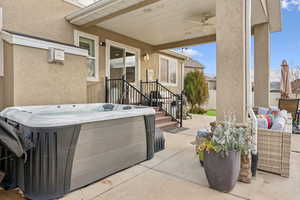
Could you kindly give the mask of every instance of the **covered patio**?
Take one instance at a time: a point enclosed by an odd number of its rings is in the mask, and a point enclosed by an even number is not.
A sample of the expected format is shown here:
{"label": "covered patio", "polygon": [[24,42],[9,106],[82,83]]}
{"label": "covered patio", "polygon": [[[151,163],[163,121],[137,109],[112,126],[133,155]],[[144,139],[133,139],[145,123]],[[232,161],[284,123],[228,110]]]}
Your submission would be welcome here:
{"label": "covered patio", "polygon": [[[281,10],[280,0],[271,1],[263,0],[255,0],[239,1],[241,0],[208,1],[188,0],[190,1],[172,0],[137,0],[131,1],[109,0],[99,1],[87,7],[66,16],[67,20],[81,30],[89,32],[93,32],[95,27],[125,36],[134,40],[143,42],[151,46],[151,51],[157,51],[212,42],[216,42],[217,46],[216,56],[217,60],[217,107],[218,113],[217,120],[223,120],[225,113],[231,112],[235,113],[237,120],[241,123],[247,123],[247,109],[253,106],[269,106],[269,75],[270,33],[281,31]],[[250,71],[251,35],[254,35],[255,44],[254,49],[255,65],[255,91],[254,104],[251,100]],[[149,49],[145,50],[141,49],[141,55],[145,55],[149,53]]]}
{"label": "covered patio", "polygon": [[154,159],[140,164],[86,187],[76,191],[64,197],[62,200],[116,200],[120,199],[125,200],[156,199],[171,200],[190,199],[233,200],[253,199],[254,200],[293,200],[299,195],[298,186],[300,182],[300,174],[298,168],[300,161],[300,135],[293,135],[292,142],[291,165],[291,172],[289,178],[285,178],[272,174],[259,171],[256,178],[253,179],[251,184],[238,183],[234,190],[228,194],[217,192],[209,188],[204,170],[200,165],[198,157],[195,153],[195,148],[191,143],[195,138],[195,132],[200,128],[204,128],[208,126],[210,122],[215,120],[215,118],[206,116],[194,115],[192,120],[186,121],[186,126],[189,130],[176,134],[165,133],[166,141],[166,149],[156,154]]}
{"label": "covered patio", "polygon": [[[190,129],[183,132],[176,134],[165,133],[166,141],[166,149],[156,154],[154,159],[144,162],[97,182],[66,195],[62,200],[138,200],[142,199],[147,200],[157,199],[170,200],[180,200],[184,199],[195,200],[201,199],[222,200],[244,200],[248,199],[255,200],[295,200],[299,195],[300,174],[299,170],[300,160],[300,135],[293,135],[292,144],[290,177],[286,178],[276,175],[259,171],[256,178],[252,179],[252,184],[247,184],[238,182],[235,188],[232,192],[227,194],[218,192],[209,188],[204,170],[200,165],[198,157],[195,153],[195,148],[191,143],[195,138],[196,131],[200,129],[208,126],[210,122],[215,120],[215,117],[194,115],[192,120],[186,121],[185,126]],[[23,200],[20,194],[16,191],[0,191],[0,200]]]}

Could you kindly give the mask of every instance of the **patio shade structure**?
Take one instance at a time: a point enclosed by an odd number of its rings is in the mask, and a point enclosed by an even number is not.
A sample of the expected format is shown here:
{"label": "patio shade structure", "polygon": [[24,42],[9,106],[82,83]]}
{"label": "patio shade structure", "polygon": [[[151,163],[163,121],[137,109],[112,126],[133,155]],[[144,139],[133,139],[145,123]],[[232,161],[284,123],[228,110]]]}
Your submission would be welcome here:
{"label": "patio shade structure", "polygon": [[[81,30],[91,33],[95,32],[99,27],[104,33],[106,29],[121,36],[125,36],[132,41],[140,41],[152,46],[152,51],[154,52],[167,49],[176,48],[207,43],[212,42],[216,42],[217,50],[216,49],[217,68],[216,72],[217,80],[217,121],[223,121],[227,112],[234,112],[239,123],[246,123],[248,119],[247,115],[249,107],[252,107],[251,99],[250,75],[249,70],[251,31],[253,29],[256,42],[255,49],[255,65],[260,67],[255,68],[256,72],[255,85],[260,86],[256,90],[255,95],[257,98],[256,104],[268,104],[268,98],[269,92],[260,88],[268,88],[269,78],[269,36],[270,32],[274,32],[281,31],[281,4],[279,0],[172,0],[101,0],[87,7],[70,14],[66,16],[66,20]],[[146,52],[142,50],[142,55],[150,52]],[[112,33],[107,33],[107,37]]]}
{"label": "patio shade structure", "polygon": [[280,86],[281,98],[288,99],[290,94],[291,94],[291,85],[290,81],[289,68],[288,64],[286,60],[283,60],[282,64],[281,65],[281,79]]}

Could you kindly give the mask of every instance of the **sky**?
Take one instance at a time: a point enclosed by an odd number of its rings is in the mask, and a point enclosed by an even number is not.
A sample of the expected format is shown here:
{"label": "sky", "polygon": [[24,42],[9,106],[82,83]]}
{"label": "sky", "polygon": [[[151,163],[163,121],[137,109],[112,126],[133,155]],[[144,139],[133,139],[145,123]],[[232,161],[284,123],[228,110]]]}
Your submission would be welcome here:
{"label": "sky", "polygon": [[[280,65],[283,59],[286,59],[291,67],[300,66],[300,0],[282,0],[282,18],[283,28],[282,32],[275,33],[271,33],[270,44],[270,69],[280,69]],[[216,43],[210,43],[206,44],[190,47],[184,50],[185,53],[205,65],[205,73],[214,76],[216,72]],[[253,67],[253,54],[252,57],[252,62],[251,66]]]}

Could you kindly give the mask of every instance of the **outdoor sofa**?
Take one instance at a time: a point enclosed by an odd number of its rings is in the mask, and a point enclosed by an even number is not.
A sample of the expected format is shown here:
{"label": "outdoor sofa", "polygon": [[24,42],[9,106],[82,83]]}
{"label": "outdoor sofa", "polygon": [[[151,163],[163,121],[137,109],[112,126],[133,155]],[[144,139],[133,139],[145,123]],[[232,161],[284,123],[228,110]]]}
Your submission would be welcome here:
{"label": "outdoor sofa", "polygon": [[[291,146],[292,124],[293,120],[291,114],[287,114],[285,118],[283,127],[279,130],[258,127],[257,134],[257,145],[259,157],[258,164],[258,169],[264,171],[273,173],[278,174],[284,177],[289,177],[290,161]],[[256,108],[254,110],[258,115],[258,109]]]}

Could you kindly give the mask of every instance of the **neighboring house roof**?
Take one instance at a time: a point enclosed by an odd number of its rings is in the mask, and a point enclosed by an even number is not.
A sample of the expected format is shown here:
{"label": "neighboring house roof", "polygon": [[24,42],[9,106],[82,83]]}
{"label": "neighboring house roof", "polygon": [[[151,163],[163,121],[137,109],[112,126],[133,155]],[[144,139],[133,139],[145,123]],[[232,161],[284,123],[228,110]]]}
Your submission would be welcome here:
{"label": "neighboring house roof", "polygon": [[197,61],[191,58],[187,59],[185,63],[185,67],[192,68],[197,68],[204,69],[204,65]]}
{"label": "neighboring house roof", "polygon": [[177,52],[173,50],[162,50],[160,51],[159,52],[159,53],[166,54],[174,57],[179,58],[183,60],[185,60],[189,59],[189,57],[179,52]]}

